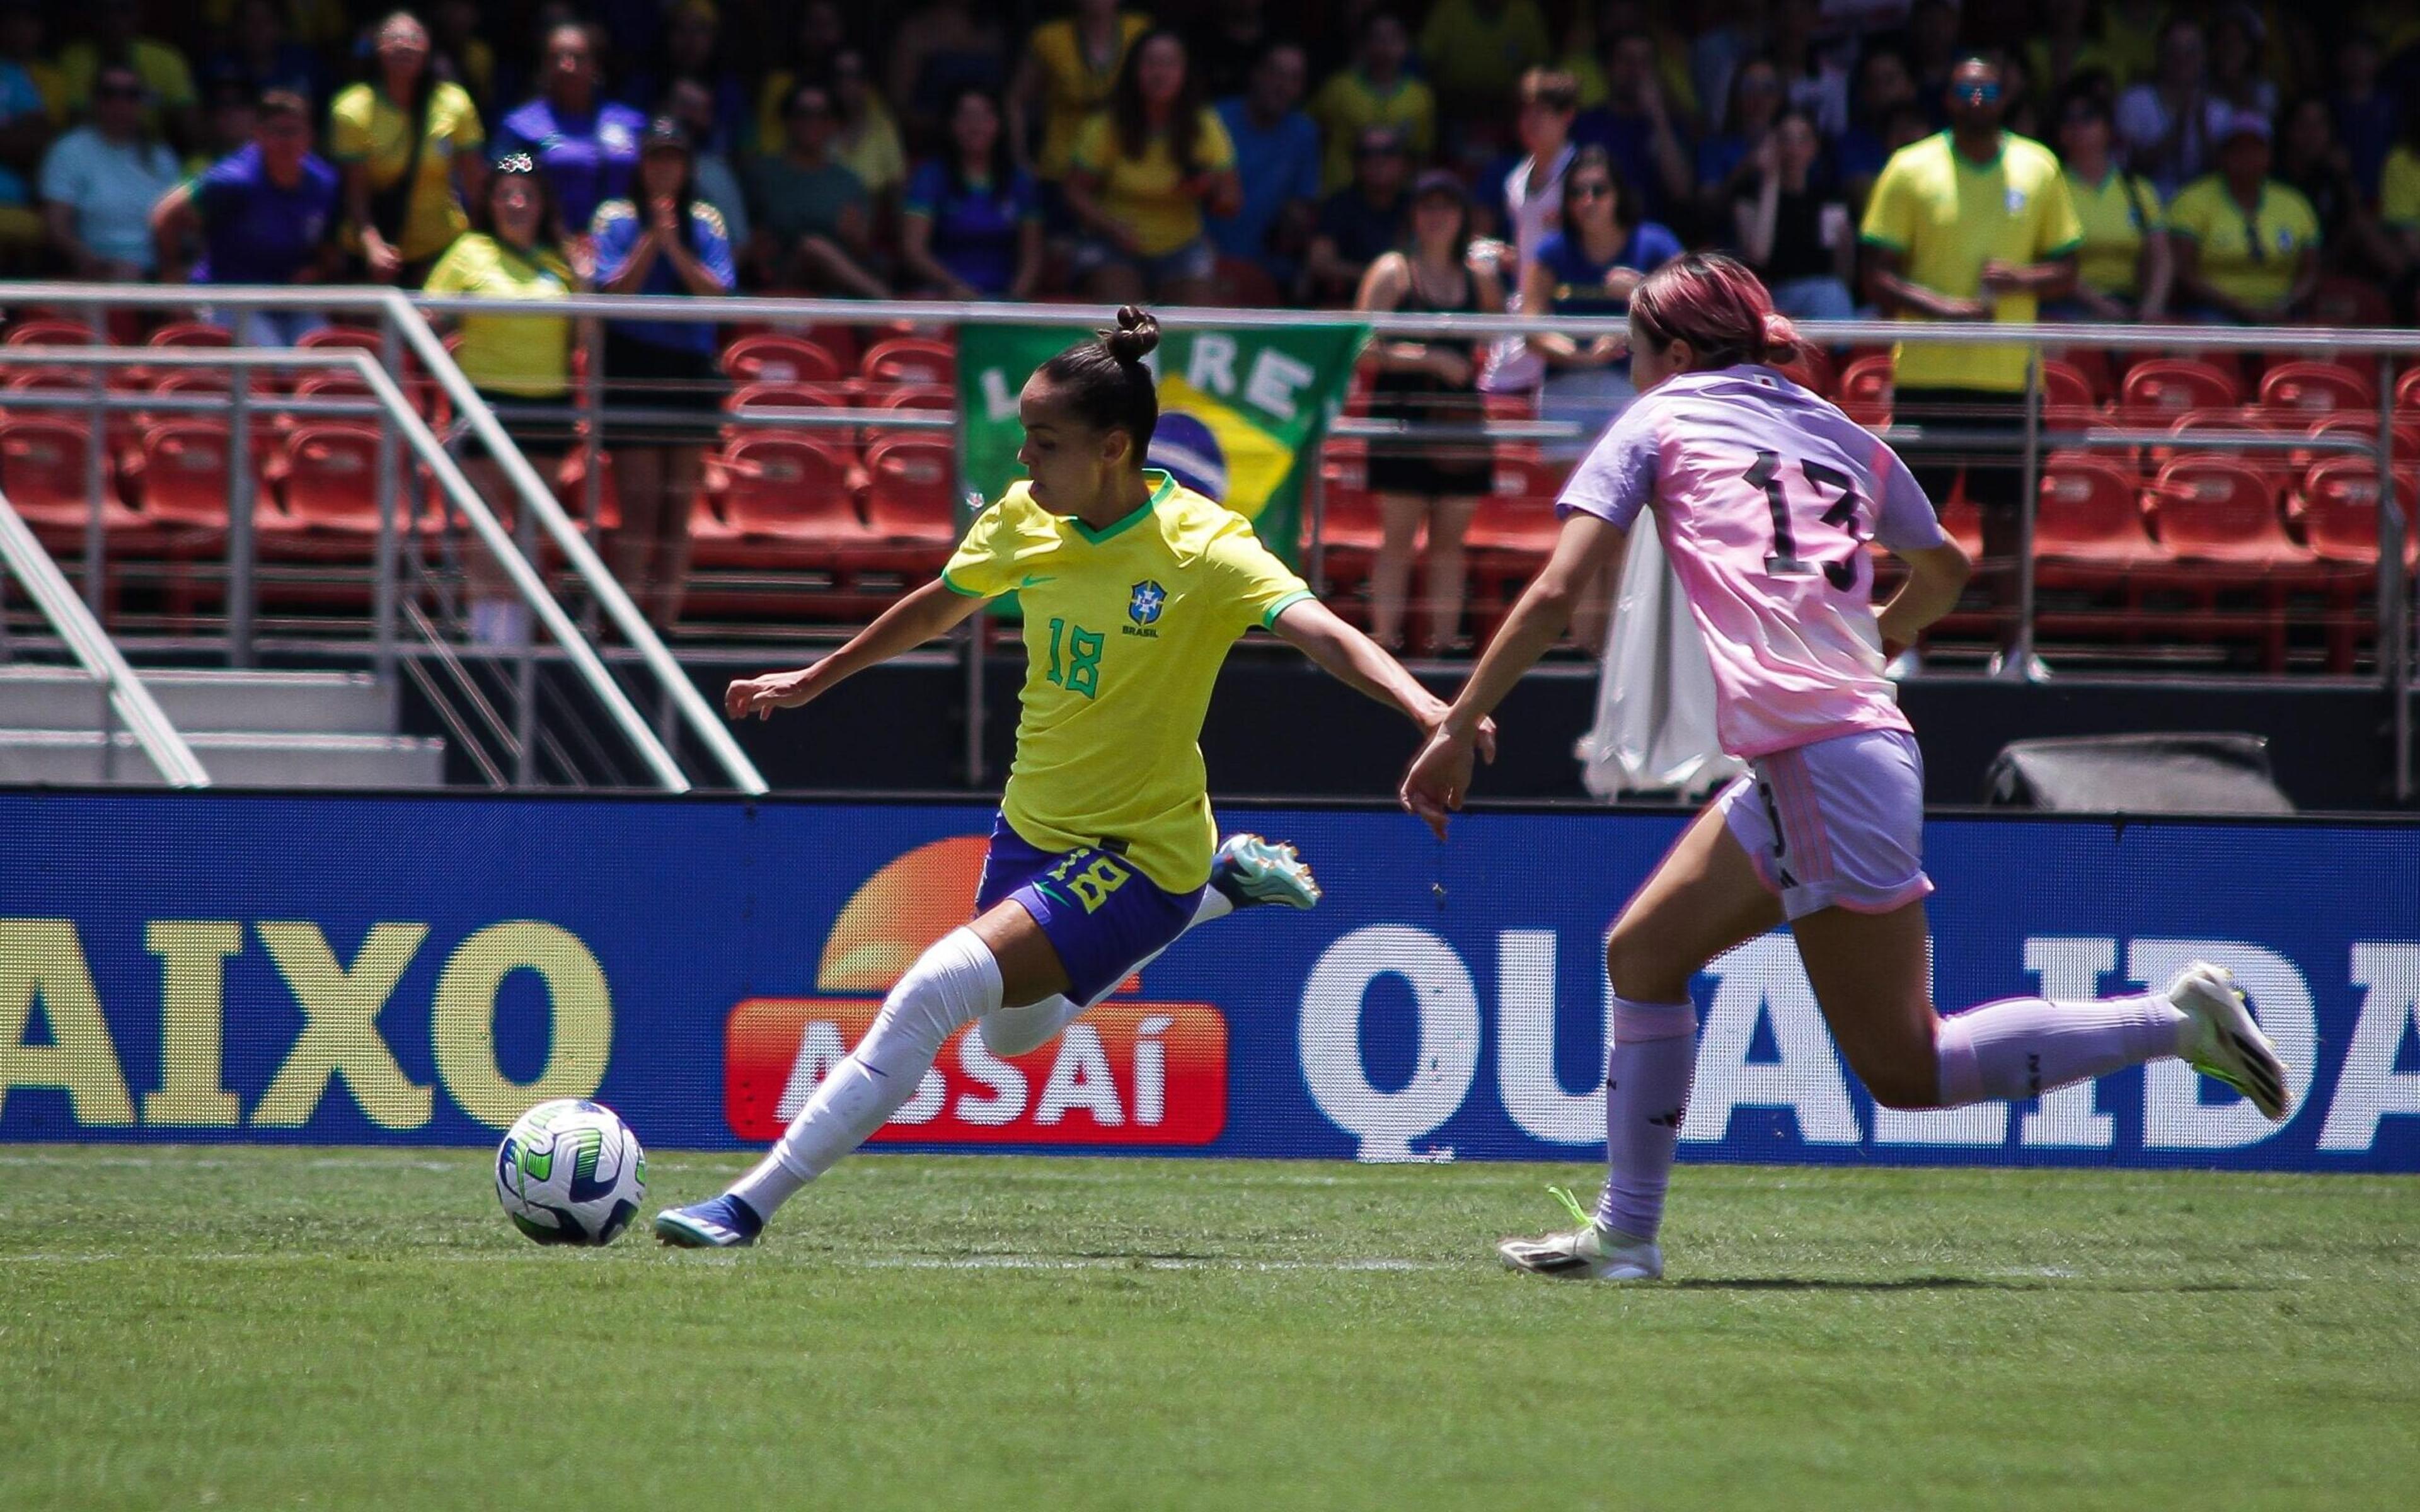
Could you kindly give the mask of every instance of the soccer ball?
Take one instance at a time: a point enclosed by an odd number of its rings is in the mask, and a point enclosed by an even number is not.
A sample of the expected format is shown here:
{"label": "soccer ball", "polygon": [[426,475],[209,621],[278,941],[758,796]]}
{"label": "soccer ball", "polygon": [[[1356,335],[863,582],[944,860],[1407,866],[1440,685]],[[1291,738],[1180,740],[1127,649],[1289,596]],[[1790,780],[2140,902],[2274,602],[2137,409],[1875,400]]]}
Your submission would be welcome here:
{"label": "soccer ball", "polygon": [[522,1233],[540,1244],[610,1244],[628,1224],[645,1196],[645,1156],[635,1135],[610,1108],[587,1100],[560,1099],[535,1105],[512,1125],[497,1150],[496,1192],[506,1215]]}

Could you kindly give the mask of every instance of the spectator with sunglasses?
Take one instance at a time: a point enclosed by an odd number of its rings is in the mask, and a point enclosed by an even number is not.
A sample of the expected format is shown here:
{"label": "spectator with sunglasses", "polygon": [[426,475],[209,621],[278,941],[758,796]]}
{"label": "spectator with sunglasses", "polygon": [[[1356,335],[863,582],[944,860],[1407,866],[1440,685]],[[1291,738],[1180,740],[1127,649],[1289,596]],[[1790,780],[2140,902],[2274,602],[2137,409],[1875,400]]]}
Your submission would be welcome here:
{"label": "spectator with sunglasses", "polygon": [[152,207],[178,183],[180,175],[175,153],[145,127],[145,85],[132,67],[103,63],[91,81],[91,121],[59,138],[45,155],[39,179],[50,241],[79,280],[133,283],[151,276],[157,263],[149,219]]}
{"label": "spectator with sunglasses", "polygon": [[2218,171],[2187,185],[2168,209],[2168,225],[2178,285],[2192,317],[2204,323],[2254,325],[2284,323],[2310,298],[2319,282],[2320,226],[2310,202],[2297,191],[2272,178],[2272,130],[2266,117],[2247,112],[2233,116],[2218,138]]}
{"label": "spectator with sunglasses", "polygon": [[[1648,273],[1682,254],[1683,248],[1671,229],[1645,218],[1604,147],[1590,147],[1579,149],[1562,181],[1559,229],[1545,236],[1521,277],[1522,312],[1571,316],[1618,316],[1627,312],[1630,294]],[[1546,365],[1540,417],[1571,423],[1578,434],[1544,444],[1547,455],[1574,459],[1587,451],[1602,429],[1636,396],[1628,376],[1626,340],[1610,334],[1582,340],[1549,330],[1527,337],[1530,348]]]}
{"label": "spectator with sunglasses", "polygon": [[90,39],[70,43],[59,54],[59,65],[66,81],[70,109],[83,110],[92,103],[103,68],[121,67],[132,69],[146,91],[142,108],[145,130],[157,133],[164,130],[173,141],[189,144],[199,135],[198,96],[190,68],[182,53],[170,43],[142,34],[142,0],[101,0],[93,12],[94,29]]}
{"label": "spectator with sunglasses", "polygon": [[1365,128],[1357,147],[1353,181],[1322,203],[1305,263],[1305,282],[1310,301],[1324,307],[1351,301],[1372,264],[1403,242],[1409,211],[1410,154],[1400,131],[1387,127]]}
{"label": "spectator with sunglasses", "polygon": [[890,289],[869,267],[873,257],[870,202],[861,180],[836,158],[831,147],[839,120],[830,90],[811,82],[794,90],[787,112],[785,151],[756,160],[748,181],[755,233],[745,257],[756,280],[771,286],[874,299],[887,298]]}
{"label": "spectator with sunglasses", "polygon": [[[164,195],[149,215],[162,283],[184,281],[183,255],[188,246],[198,240],[202,254],[191,268],[191,282],[200,285],[284,285],[325,282],[338,271],[340,253],[332,236],[339,201],[339,177],[334,168],[314,152],[309,105],[299,94],[271,89],[257,100],[253,142]],[[209,314],[209,320],[231,329],[238,346],[287,346],[325,322],[317,311],[262,308]]]}

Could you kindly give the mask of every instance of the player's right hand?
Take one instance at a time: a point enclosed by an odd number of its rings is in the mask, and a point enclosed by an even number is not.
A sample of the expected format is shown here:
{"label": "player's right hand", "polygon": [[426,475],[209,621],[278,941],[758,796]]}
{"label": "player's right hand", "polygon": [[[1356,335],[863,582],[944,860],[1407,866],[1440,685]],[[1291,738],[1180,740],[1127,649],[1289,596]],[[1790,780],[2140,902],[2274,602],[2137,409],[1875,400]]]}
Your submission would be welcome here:
{"label": "player's right hand", "polygon": [[728,718],[740,719],[752,715],[766,719],[775,708],[796,707],[807,702],[812,695],[806,687],[807,671],[799,671],[768,674],[754,678],[734,680],[726,688],[725,706]]}

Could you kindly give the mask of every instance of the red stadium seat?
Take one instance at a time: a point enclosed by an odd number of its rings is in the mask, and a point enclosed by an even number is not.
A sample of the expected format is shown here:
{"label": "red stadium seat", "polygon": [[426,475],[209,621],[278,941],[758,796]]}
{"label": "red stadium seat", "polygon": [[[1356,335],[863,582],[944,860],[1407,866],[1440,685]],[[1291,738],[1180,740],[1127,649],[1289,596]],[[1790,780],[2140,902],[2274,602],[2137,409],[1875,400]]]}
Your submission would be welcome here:
{"label": "red stadium seat", "polygon": [[[2379,551],[2379,475],[2374,464],[2366,457],[2336,456],[2317,462],[2292,501],[2291,511],[2313,554],[2324,561],[2375,568]],[[2406,530],[2404,540],[2406,565],[2420,565],[2420,538]],[[2408,487],[2398,469],[2398,517],[2409,520],[2412,501]]]}
{"label": "red stadium seat", "polygon": [[2160,426],[2189,411],[2234,409],[2243,404],[2240,385],[2224,371],[2207,363],[2193,359],[2153,358],[2137,363],[2124,380],[2118,406],[2120,414],[2130,425]]}
{"label": "red stadium seat", "polygon": [[2375,411],[2379,399],[2374,378],[2359,369],[2330,363],[2291,360],[2271,367],[2262,378],[2259,399],[2262,409],[2287,411],[2307,416],[2344,410]]}
{"label": "red stadium seat", "polygon": [[2043,361],[2041,371],[2044,408],[2049,410],[2096,410],[2100,406],[2090,380],[2084,371],[2071,363],[2055,359]]}
{"label": "red stadium seat", "polygon": [[[380,432],[375,426],[321,421],[298,424],[284,438],[275,472],[290,532],[372,539],[379,533],[378,472]],[[408,491],[397,489],[397,509],[409,509]],[[423,521],[423,530],[434,529],[435,520]]]}
{"label": "red stadium seat", "polygon": [[587,449],[576,444],[569,449],[549,480],[557,501],[583,532],[618,530],[622,521],[616,472],[611,450],[598,451],[597,518],[588,519]]}
{"label": "red stadium seat", "polygon": [[[2179,416],[2166,427],[2171,435],[2179,438],[2222,434],[2288,434],[2299,432],[2300,425],[2260,410],[2232,409],[2193,411]],[[2154,472],[2175,459],[2227,455],[2263,473],[2275,486],[2282,487],[2295,471],[2288,452],[2258,449],[2237,450],[2205,440],[2197,445],[2159,446],[2149,449],[2149,469]]]}
{"label": "red stadium seat", "polygon": [[38,346],[83,346],[96,344],[93,331],[80,322],[60,318],[37,316],[19,321],[9,328],[2,344],[10,347]]}
{"label": "red stadium seat", "polygon": [[844,375],[840,363],[828,349],[801,336],[770,331],[738,337],[722,349],[721,363],[724,374],[738,384],[770,383],[788,384],[840,381]]}
{"label": "red stadium seat", "polygon": [[842,573],[863,563],[879,542],[860,517],[853,496],[856,485],[845,449],[793,433],[755,433],[733,439],[712,464],[720,479],[721,515],[736,536],[728,545],[718,544],[714,560],[722,564],[766,567],[810,567]]}
{"label": "red stadium seat", "polygon": [[1838,377],[1836,401],[1841,409],[1863,425],[1877,426],[1889,424],[1894,390],[1892,359],[1888,355],[1877,356],[1869,355],[1853,360]]}
{"label": "red stadium seat", "polygon": [[906,383],[947,388],[955,382],[955,351],[949,344],[929,337],[895,336],[878,343],[865,353],[859,371],[868,381],[884,384]]}
{"label": "red stadium seat", "polygon": [[1481,500],[1464,538],[1472,584],[1470,606],[1473,639],[1482,644],[1498,625],[1519,590],[1541,568],[1552,551],[1560,528],[1551,495],[1498,493]]}
{"label": "red stadium seat", "polygon": [[[68,554],[81,553],[89,514],[89,429],[83,418],[29,414],[0,414],[0,490],[49,548]],[[125,507],[118,500],[116,469],[106,449],[100,460],[103,524],[114,543],[149,524],[139,512]]]}
{"label": "red stadium seat", "polygon": [[2269,571],[2300,567],[2312,559],[2285,533],[2273,475],[2239,458],[2210,455],[2179,457],[2163,466],[2148,495],[2162,544],[2181,562],[2223,564],[2230,569]]}
{"label": "red stadium seat", "polygon": [[864,466],[868,480],[864,513],[869,530],[879,538],[880,568],[913,580],[936,574],[947,561],[957,539],[958,528],[955,448],[952,442],[921,436],[896,435],[876,440],[865,450]]}
{"label": "red stadium seat", "polygon": [[[2379,431],[2375,410],[2364,413],[2340,411],[2322,417],[2310,425],[2308,433],[2314,439],[2324,437],[2355,440],[2373,446]],[[2420,460],[2420,417],[2397,413],[2391,427],[2392,455],[2397,467]],[[2315,448],[2288,454],[2290,468],[2299,478],[2322,461],[2350,456],[2370,459],[2366,454]]]}
{"label": "red stadium seat", "polygon": [[171,322],[153,330],[145,345],[154,347],[230,347],[234,345],[232,332],[226,328],[200,322]]}
{"label": "red stadium seat", "polygon": [[2420,365],[2416,365],[2402,374],[2396,386],[2396,406],[2397,409],[2420,409]]}
{"label": "red stadium seat", "polygon": [[2111,353],[2101,347],[2071,347],[2063,349],[2055,359],[2046,359],[2046,368],[2051,361],[2072,370],[2085,380],[2093,405],[2104,406],[2117,390]]}
{"label": "red stadium seat", "polygon": [[1821,396],[1830,398],[1835,391],[1837,377],[1830,356],[1819,347],[1802,345],[1793,362],[1778,365],[1778,370],[1801,386]]}
{"label": "red stadium seat", "polygon": [[[2142,507],[2140,479],[2127,465],[2104,456],[2072,452],[2054,454],[2045,460],[2039,491],[2035,542],[2037,584],[2051,599],[2039,609],[2039,623],[2046,632],[2089,635],[2130,635],[2137,629],[2138,576],[2174,565],[2171,554],[2150,536]],[[2082,602],[2059,602],[2061,595],[2084,594]]]}

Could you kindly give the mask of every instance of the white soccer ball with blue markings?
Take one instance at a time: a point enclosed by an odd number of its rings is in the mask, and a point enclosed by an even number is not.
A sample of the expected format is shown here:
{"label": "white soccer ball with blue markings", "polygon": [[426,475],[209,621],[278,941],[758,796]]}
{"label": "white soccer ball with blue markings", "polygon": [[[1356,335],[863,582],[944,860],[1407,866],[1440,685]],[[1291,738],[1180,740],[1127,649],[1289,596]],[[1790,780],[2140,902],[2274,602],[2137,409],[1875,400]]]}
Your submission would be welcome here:
{"label": "white soccer ball with blue markings", "polygon": [[636,1136],[612,1109],[587,1100],[561,1099],[533,1106],[509,1129],[497,1152],[496,1181],[499,1199],[507,1216],[523,1234],[538,1243],[600,1245],[612,1242],[628,1224],[645,1196],[645,1155]]}

